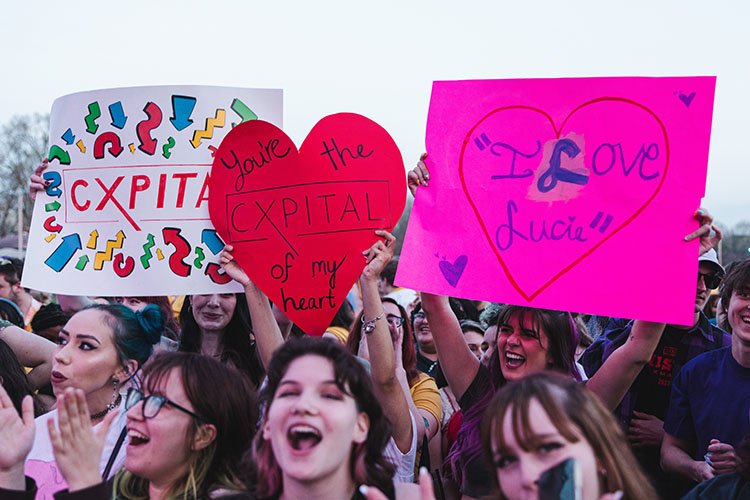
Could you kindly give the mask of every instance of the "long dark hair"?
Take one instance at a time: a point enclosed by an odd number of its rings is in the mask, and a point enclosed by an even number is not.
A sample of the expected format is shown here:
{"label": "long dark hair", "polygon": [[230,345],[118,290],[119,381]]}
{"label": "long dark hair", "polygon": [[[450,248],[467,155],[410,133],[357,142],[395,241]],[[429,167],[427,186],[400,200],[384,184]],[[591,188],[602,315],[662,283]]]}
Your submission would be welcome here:
{"label": "long dark hair", "polygon": [[8,394],[20,416],[23,398],[28,395],[32,397],[34,402],[34,414],[37,416],[43,413],[43,407],[32,386],[29,382],[22,366],[11,347],[4,341],[0,339],[0,378],[3,387]]}
{"label": "long dark hair", "polygon": [[[408,316],[404,308],[393,299],[388,297],[382,299],[383,303],[390,303],[398,307],[400,315],[402,319],[403,339],[402,344],[402,355],[403,367],[406,373],[408,382],[410,386],[415,383],[419,376],[419,372],[416,368],[416,352],[414,344],[414,339]],[[360,313],[355,319],[351,326],[345,347],[351,353],[356,356],[357,354],[362,335],[361,329],[362,325],[361,319],[363,313]]]}
{"label": "long dark hair", "polygon": [[[354,446],[351,453],[349,466],[350,474],[356,484],[374,485],[382,490],[391,487],[395,466],[384,457],[384,451],[391,434],[391,426],[374,394],[371,380],[362,364],[337,342],[326,338],[307,338],[291,338],[275,352],[268,366],[268,380],[260,395],[260,405],[265,406],[266,416],[274,398],[278,386],[291,363],[298,358],[307,355],[316,355],[329,360],[333,366],[335,382],[340,391],[354,398],[358,411],[366,413],[369,420],[369,429],[365,442]],[[282,474],[274,456],[271,444],[259,432],[254,439],[253,456],[256,469],[254,474],[259,497],[263,498],[276,495],[283,491]]]}
{"label": "long dark hair", "polygon": [[[506,414],[511,413],[514,439],[524,449],[537,449],[541,439],[533,433],[529,410],[530,402],[536,399],[565,440],[574,444],[582,438],[588,442],[605,474],[595,471],[581,471],[585,474],[597,473],[603,492],[624,491],[624,498],[631,499],[657,498],[656,494],[640,468],[619,425],[597,398],[574,380],[554,372],[541,372],[532,374],[510,383],[500,390],[490,403],[482,421],[482,443],[487,463],[493,463],[492,442],[500,449],[506,448],[508,436],[503,433],[503,422]],[[497,474],[492,474],[493,482],[497,488]],[[500,499],[505,498],[500,490]]]}
{"label": "long dark hair", "polygon": [[[233,368],[211,358],[193,353],[174,353],[164,352],[156,356],[145,366],[143,371],[145,386],[149,394],[158,394],[173,370],[178,370],[184,391],[200,420],[193,417],[186,439],[186,443],[192,442],[202,424],[212,424],[216,430],[216,437],[208,446],[191,454],[188,472],[171,486],[171,498],[208,498],[214,489],[245,490],[238,465],[244,452],[251,445],[258,416],[255,391],[245,376]],[[115,490],[122,498],[138,498],[148,494],[148,481],[124,470],[117,477]],[[228,388],[223,391],[216,388]]]}
{"label": "long dark hair", "polygon": [[[520,324],[530,317],[532,329],[539,334],[539,340],[541,344],[541,332],[545,332],[548,342],[546,349],[552,360],[548,368],[570,376],[573,380],[580,382],[581,378],[574,361],[575,350],[578,343],[577,329],[570,313],[510,305],[506,305],[497,317],[498,337],[501,325],[507,324],[516,315]],[[507,382],[502,372],[496,343],[490,358],[488,369],[490,374],[491,390],[484,394],[479,401],[470,408],[463,411],[463,420],[455,441],[446,460],[450,465],[454,476],[459,484],[464,476],[464,469],[467,463],[478,458],[481,454],[480,427],[482,418],[494,392],[504,386]]]}
{"label": "long dark hair", "polygon": [[[254,386],[258,387],[263,378],[264,371],[255,349],[255,342],[250,340],[250,336],[253,332],[249,310],[244,293],[236,293],[236,305],[230,321],[223,333],[221,340],[221,361],[225,363],[231,363],[248,376]],[[193,315],[191,296],[186,296],[179,315],[181,330],[179,350],[185,352],[201,353],[202,335],[201,330]]]}

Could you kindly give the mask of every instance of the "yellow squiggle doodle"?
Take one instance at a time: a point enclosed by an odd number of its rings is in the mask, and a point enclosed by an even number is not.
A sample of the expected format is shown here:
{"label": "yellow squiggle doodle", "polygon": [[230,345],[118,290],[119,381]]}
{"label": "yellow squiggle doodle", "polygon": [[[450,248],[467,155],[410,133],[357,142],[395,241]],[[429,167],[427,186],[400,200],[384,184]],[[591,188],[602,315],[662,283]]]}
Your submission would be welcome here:
{"label": "yellow squiggle doodle", "polygon": [[56,234],[57,233],[52,233],[47,237],[46,236],[45,241],[50,242],[55,238]]}
{"label": "yellow squiggle doodle", "polygon": [[130,150],[131,154],[134,154],[135,152],[135,148],[134,143],[132,143],[128,145]]}
{"label": "yellow squiggle doodle", "polygon": [[164,258],[162,251],[159,249],[157,249],[156,252],[158,260],[163,260]]}
{"label": "yellow squiggle doodle", "polygon": [[125,235],[121,229],[117,234],[115,240],[107,240],[105,252],[98,252],[95,254],[94,269],[97,270],[102,270],[104,261],[112,261],[114,248],[121,249],[125,238]]}
{"label": "yellow squiggle doodle", "polygon": [[213,135],[213,131],[214,127],[220,128],[224,126],[226,112],[222,109],[217,109],[215,118],[206,118],[206,130],[195,130],[193,138],[190,142],[195,149],[201,144],[201,139],[211,139]]}
{"label": "yellow squiggle doodle", "polygon": [[82,140],[79,140],[76,144],[77,146],[81,152],[81,153],[85,153],[86,151],[86,149]]}

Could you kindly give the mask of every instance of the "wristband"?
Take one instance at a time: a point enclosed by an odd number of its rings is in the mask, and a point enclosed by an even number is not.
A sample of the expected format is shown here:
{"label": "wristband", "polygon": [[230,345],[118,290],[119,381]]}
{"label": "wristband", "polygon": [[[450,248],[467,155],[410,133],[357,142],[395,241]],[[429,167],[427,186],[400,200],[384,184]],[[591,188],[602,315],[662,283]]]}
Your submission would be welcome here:
{"label": "wristband", "polygon": [[362,326],[362,333],[368,335],[374,331],[376,321],[380,320],[383,316],[385,314],[384,309],[381,314],[372,320],[366,322],[365,319],[364,312],[361,318]]}

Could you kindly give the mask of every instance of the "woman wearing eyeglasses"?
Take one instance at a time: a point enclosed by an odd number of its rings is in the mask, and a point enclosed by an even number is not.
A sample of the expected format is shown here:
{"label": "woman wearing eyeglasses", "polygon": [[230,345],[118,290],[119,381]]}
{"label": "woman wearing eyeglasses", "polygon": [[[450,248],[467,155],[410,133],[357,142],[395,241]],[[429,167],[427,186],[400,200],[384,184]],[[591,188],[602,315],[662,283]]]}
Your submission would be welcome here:
{"label": "woman wearing eyeglasses", "polygon": [[[105,430],[93,430],[89,422],[86,400],[82,391],[68,389],[61,399],[59,427],[49,425],[49,433],[60,470],[68,483],[68,491],[61,494],[64,498],[83,499],[120,498],[124,499],[147,498],[154,500],[173,498],[206,499],[211,498],[250,499],[238,468],[243,452],[249,447],[253,437],[257,415],[254,392],[246,378],[235,370],[207,357],[188,353],[163,353],[147,364],[144,370],[144,390],[130,388],[124,402],[127,413],[127,431],[129,438],[125,468],[111,481],[103,482],[98,473],[96,457],[101,453]],[[29,427],[26,413],[23,421],[7,414],[4,399],[0,393],[0,450],[0,476],[0,497],[30,498],[33,488],[31,483],[25,484],[17,465],[29,440]],[[216,387],[232,387],[226,391],[217,391]],[[111,417],[105,421],[105,426],[111,422]]]}
{"label": "woman wearing eyeglasses", "polygon": [[[109,477],[115,474],[124,463],[125,413],[123,409],[121,390],[151,355],[153,345],[158,342],[164,329],[164,319],[158,307],[150,306],[137,313],[121,305],[100,305],[96,304],[76,313],[61,330],[52,361],[51,383],[55,394],[58,398],[68,388],[80,389],[90,410],[90,424],[100,428],[104,419],[109,416],[113,421],[106,434],[101,457],[97,456],[95,471],[101,476]],[[35,479],[39,490],[37,498],[49,498],[54,493],[66,487],[64,479],[60,476],[50,440],[46,430],[47,424],[58,420],[57,409],[36,418],[37,433],[25,465],[25,474]]]}
{"label": "woman wearing eyeglasses", "polygon": [[[421,443],[425,437],[429,440],[438,433],[439,425],[438,415],[441,415],[442,407],[439,391],[433,378],[416,370],[416,354],[413,337],[409,323],[406,319],[406,311],[393,299],[386,297],[382,299],[382,305],[392,342],[395,357],[396,375],[402,388],[406,390],[411,401],[409,406],[417,424],[417,443]],[[369,360],[369,354],[365,337],[362,334],[362,313],[355,320],[348,337],[346,347],[350,352],[362,358]]]}

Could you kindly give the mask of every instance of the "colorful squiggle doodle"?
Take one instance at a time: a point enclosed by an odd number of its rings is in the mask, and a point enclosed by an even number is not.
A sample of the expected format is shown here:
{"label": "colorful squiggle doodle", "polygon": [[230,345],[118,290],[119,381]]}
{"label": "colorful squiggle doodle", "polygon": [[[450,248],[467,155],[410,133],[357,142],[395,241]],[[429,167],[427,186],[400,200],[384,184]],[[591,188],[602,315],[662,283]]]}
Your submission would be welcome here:
{"label": "colorful squiggle doodle", "polygon": [[208,264],[205,270],[205,274],[210,277],[213,282],[219,284],[225,284],[231,281],[232,278],[222,271],[220,265],[212,262]]}
{"label": "colorful squiggle doodle", "polygon": [[173,95],[172,98],[173,115],[170,121],[178,132],[191,125],[194,121],[189,117],[191,116],[197,101],[195,97],[177,95]]}
{"label": "colorful squiggle doodle", "polygon": [[44,227],[47,231],[60,233],[59,232],[64,228],[62,226],[56,223],[56,216],[52,216],[47,219],[46,219],[44,223]]}
{"label": "colorful squiggle doodle", "polygon": [[87,126],[86,130],[91,134],[95,134],[98,129],[99,125],[94,122],[101,116],[99,103],[96,101],[89,104],[88,107],[89,114],[84,118],[84,120]]}
{"label": "colorful squiggle doodle", "polygon": [[193,138],[190,142],[193,147],[196,148],[200,145],[202,139],[211,139],[213,136],[213,129],[224,127],[226,113],[224,109],[217,109],[216,112],[215,118],[207,118],[206,123],[205,130],[196,130],[194,133]]}
{"label": "colorful squiggle doodle", "polygon": [[79,140],[76,144],[80,151],[85,154],[86,150],[85,146],[82,140]]}
{"label": "colorful squiggle doodle", "polygon": [[96,252],[94,262],[94,270],[102,270],[104,261],[111,261],[113,257],[113,250],[122,248],[123,243],[126,237],[123,231],[121,229],[117,234],[115,240],[107,240],[105,252]]}
{"label": "colorful squiggle doodle", "polygon": [[44,238],[47,243],[49,243],[55,238],[57,234],[55,233],[53,233]]}
{"label": "colorful squiggle doodle", "polygon": [[170,151],[175,145],[175,141],[173,137],[169,137],[167,143],[163,145],[163,156],[168,159],[171,155],[171,151]]}
{"label": "colorful squiggle doodle", "polygon": [[50,149],[48,157],[49,162],[52,162],[55,158],[59,161],[61,165],[70,165],[70,157],[69,153],[58,146],[53,144]]}
{"label": "colorful squiggle doodle", "polygon": [[148,269],[150,266],[150,260],[153,256],[152,251],[151,253],[151,248],[155,246],[154,235],[149,233],[147,237],[147,242],[143,246],[144,254],[140,258],[141,263],[144,269]]}
{"label": "colorful squiggle doodle", "polygon": [[75,140],[75,136],[72,131],[69,127],[64,134],[60,137],[66,142],[67,145],[71,145],[73,144]]}
{"label": "colorful squiggle doodle", "polygon": [[96,249],[98,238],[98,232],[95,228],[90,234],[90,237],[86,246],[87,248],[92,249]]}
{"label": "colorful squiggle doodle", "polygon": [[190,255],[191,251],[191,247],[189,243],[185,238],[181,236],[181,228],[164,228],[162,233],[165,244],[175,246],[175,251],[169,256],[169,266],[173,273],[182,277],[186,277],[190,275],[191,270],[191,266],[185,263],[184,259]]}
{"label": "colorful squiggle doodle", "polygon": [[151,137],[150,132],[161,124],[162,116],[161,109],[153,102],[148,102],[143,111],[147,114],[149,118],[138,123],[136,129],[140,144],[137,148],[150,155],[154,155],[158,140]]}
{"label": "colorful squiggle doodle", "polygon": [[131,143],[128,145],[130,150],[131,154],[134,154],[135,152],[135,147],[134,143]]}
{"label": "colorful squiggle doodle", "polygon": [[52,202],[45,204],[45,211],[49,212],[52,211],[58,211],[61,206],[60,202],[56,200]]}
{"label": "colorful squiggle doodle", "polygon": [[66,266],[77,250],[81,250],[81,242],[78,234],[74,233],[66,236],[62,238],[62,241],[55,251],[44,261],[46,265],[58,273]]}
{"label": "colorful squiggle doodle", "polygon": [[[258,119],[257,113],[255,113],[246,105],[238,98],[235,98],[231,105],[231,109],[240,116],[241,119],[240,124],[250,120],[254,120]],[[236,123],[232,123],[232,127],[236,126]]]}
{"label": "colorful squiggle doodle", "polygon": [[122,130],[125,125],[127,120],[127,116],[125,116],[121,100],[110,105],[109,106],[109,110],[112,120],[111,124],[115,127]]}
{"label": "colorful squiggle doodle", "polygon": [[79,271],[83,271],[89,261],[89,257],[86,255],[82,255],[79,259],[75,266],[75,268],[79,270]]}
{"label": "colorful squiggle doodle", "polygon": [[109,151],[112,156],[115,157],[122,153],[123,149],[121,145],[119,136],[113,132],[106,132],[97,137],[94,146],[94,158],[99,159],[104,158],[104,149],[106,144],[110,144]]}
{"label": "colorful squiggle doodle", "polygon": [[164,256],[161,250],[162,249],[157,249],[156,252],[158,260],[160,260],[160,261],[164,259]]}
{"label": "colorful squiggle doodle", "polygon": [[134,269],[135,265],[133,258],[129,256],[125,258],[122,253],[119,253],[114,256],[113,264],[113,268],[116,274],[121,278],[126,277],[132,273]]}
{"label": "colorful squiggle doodle", "polygon": [[50,184],[45,187],[45,191],[48,196],[56,197],[60,197],[62,194],[62,190],[58,187],[62,184],[62,180],[60,172],[55,171],[48,171],[43,174],[43,179],[50,181]]}
{"label": "colorful squiggle doodle", "polygon": [[214,255],[218,254],[222,250],[224,246],[223,242],[220,238],[215,230],[211,229],[203,229],[201,235],[201,244],[205,244]]}
{"label": "colorful squiggle doodle", "polygon": [[194,267],[198,268],[198,269],[202,268],[202,263],[205,259],[205,255],[202,248],[200,247],[196,247],[195,249],[196,257],[193,263]]}

